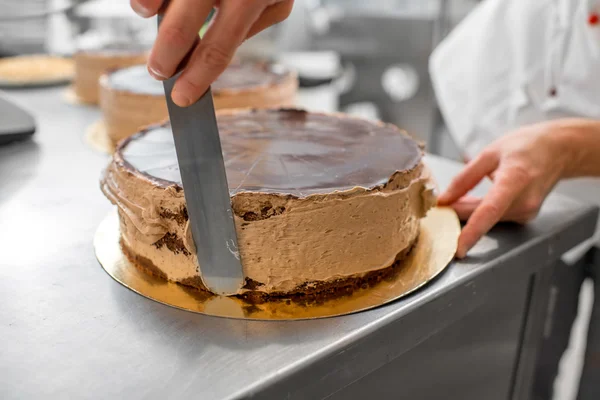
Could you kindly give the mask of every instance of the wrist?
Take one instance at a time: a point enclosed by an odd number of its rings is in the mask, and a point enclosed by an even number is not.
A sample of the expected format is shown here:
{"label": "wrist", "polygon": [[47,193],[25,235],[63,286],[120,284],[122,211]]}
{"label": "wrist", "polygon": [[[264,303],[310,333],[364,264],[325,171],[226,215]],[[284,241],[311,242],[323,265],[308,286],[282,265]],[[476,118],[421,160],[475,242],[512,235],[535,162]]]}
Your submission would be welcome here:
{"label": "wrist", "polygon": [[556,160],[561,166],[561,179],[565,179],[583,176],[593,174],[590,169],[597,169],[595,157],[595,150],[600,142],[600,121],[572,118],[574,119],[563,119],[550,122],[552,126],[550,130],[552,133],[550,136],[555,149]]}

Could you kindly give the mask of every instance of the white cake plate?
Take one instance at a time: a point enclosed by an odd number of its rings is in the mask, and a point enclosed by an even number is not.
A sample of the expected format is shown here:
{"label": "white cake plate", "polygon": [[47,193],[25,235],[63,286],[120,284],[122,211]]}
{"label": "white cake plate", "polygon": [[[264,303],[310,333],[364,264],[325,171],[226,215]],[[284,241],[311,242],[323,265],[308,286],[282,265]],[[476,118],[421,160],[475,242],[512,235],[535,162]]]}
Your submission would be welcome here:
{"label": "white cake plate", "polygon": [[352,295],[310,303],[300,303],[290,300],[280,300],[261,303],[251,303],[235,297],[217,296],[152,276],[135,267],[124,255],[119,244],[120,233],[118,216],[115,209],[103,221],[98,228],[94,240],[94,245],[97,258],[106,272],[122,285],[143,296],[169,306],[193,312],[214,316],[254,320],[293,320],[332,317],[364,311],[399,299],[415,291],[434,279],[448,266],[454,256],[460,231],[460,223],[454,211],[448,208],[433,208],[421,222],[421,230],[418,243],[392,277],[382,281],[369,288],[357,290]]}

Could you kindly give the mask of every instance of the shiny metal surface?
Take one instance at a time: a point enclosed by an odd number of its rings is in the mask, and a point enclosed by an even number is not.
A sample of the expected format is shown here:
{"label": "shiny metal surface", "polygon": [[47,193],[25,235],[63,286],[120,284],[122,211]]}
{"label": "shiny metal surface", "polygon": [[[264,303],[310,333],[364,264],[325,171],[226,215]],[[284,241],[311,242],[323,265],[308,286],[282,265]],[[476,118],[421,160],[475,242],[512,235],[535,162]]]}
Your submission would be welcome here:
{"label": "shiny metal surface", "polygon": [[[519,351],[519,342],[513,338],[518,337],[522,322],[522,317],[526,303],[528,280],[515,280],[512,285],[511,295],[498,302],[486,302],[454,323],[430,336],[421,338],[422,342],[406,353],[390,362],[376,371],[352,383],[330,396],[327,400],[369,399],[378,400],[384,399],[445,400],[517,400],[510,396],[512,370],[515,364],[515,356]],[[390,330],[388,340],[393,340],[393,334]],[[534,400],[528,396],[523,399]]]}
{"label": "shiny metal surface", "polygon": [[178,75],[163,82],[177,157],[177,162],[182,182],[191,231],[194,239],[202,283],[211,291],[221,295],[233,295],[241,289],[245,282],[236,233],[222,148],[212,95],[210,88],[199,100],[185,108],[177,106],[170,97]]}
{"label": "shiny metal surface", "polygon": [[143,272],[130,262],[122,252],[120,244],[119,220],[116,210],[109,213],[99,226],[94,238],[94,248],[99,262],[109,275],[124,286],[145,297],[173,307],[211,316],[253,320],[290,320],[313,319],[345,315],[374,308],[402,298],[429,283],[447,268],[455,253],[460,227],[456,213],[451,208],[436,208],[430,210],[426,218],[421,221],[421,230],[417,244],[402,263],[402,267],[378,284],[355,292],[350,296],[344,296],[308,304],[285,300],[281,300],[259,303],[251,303],[238,298],[213,295],[167,281]]}
{"label": "shiny metal surface", "polygon": [[[172,129],[178,164],[183,187],[190,227],[195,245],[200,278],[207,289],[219,295],[233,295],[239,292],[245,281],[238,243],[219,131],[217,124],[211,88],[206,91],[198,100],[186,107],[180,107],[172,100],[171,95],[179,74],[163,81],[165,96]],[[160,12],[157,17],[158,27],[162,23],[163,16]],[[169,0],[162,3],[164,11],[169,6]]]}
{"label": "shiny metal surface", "polygon": [[[2,7],[2,13],[0,13],[0,56],[8,56],[29,53],[34,53],[43,52],[48,32],[48,10],[51,6],[49,0],[2,0],[0,3]],[[32,17],[23,19],[18,17],[24,14],[33,15]]]}
{"label": "shiny metal surface", "polygon": [[439,1],[422,1],[402,2],[363,2],[361,7],[346,7],[338,9],[332,6],[326,7],[330,15],[326,31],[313,36],[313,47],[320,50],[330,49],[340,52],[343,65],[351,65],[354,71],[355,80],[348,90],[340,96],[340,105],[342,110],[353,104],[367,102],[375,105],[381,119],[401,126],[420,140],[431,144],[435,118],[435,101],[428,72],[428,59],[434,45],[439,39],[437,34],[438,22],[441,18]]}
{"label": "shiny metal surface", "polygon": [[[239,321],[204,316],[178,310],[145,299],[108,278],[96,261],[92,242],[94,232],[111,207],[98,188],[99,175],[109,159],[86,146],[83,132],[100,116],[99,110],[70,105],[61,98],[64,88],[10,92],[8,96],[36,115],[39,128],[34,141],[0,148],[0,338],[0,398],[179,398],[234,399],[255,394],[260,398],[316,399],[325,397],[395,361],[399,362],[410,350],[434,335],[443,341],[445,336],[439,333],[487,303],[501,300],[521,286],[514,285],[558,257],[561,253],[592,234],[597,210],[560,196],[549,198],[537,220],[527,227],[500,226],[480,242],[469,259],[453,264],[439,279],[406,299],[366,312],[343,317],[310,321],[278,322]],[[442,346],[449,371],[454,367],[450,360],[479,350],[487,330],[478,331],[478,324],[489,324],[490,319],[478,319],[468,325],[468,341],[459,346]],[[443,188],[458,170],[456,164],[431,156],[427,160]],[[481,384],[487,375],[472,377],[463,373],[463,380],[454,383],[440,380],[440,390],[467,390],[471,382]],[[493,361],[494,351],[476,362]]]}

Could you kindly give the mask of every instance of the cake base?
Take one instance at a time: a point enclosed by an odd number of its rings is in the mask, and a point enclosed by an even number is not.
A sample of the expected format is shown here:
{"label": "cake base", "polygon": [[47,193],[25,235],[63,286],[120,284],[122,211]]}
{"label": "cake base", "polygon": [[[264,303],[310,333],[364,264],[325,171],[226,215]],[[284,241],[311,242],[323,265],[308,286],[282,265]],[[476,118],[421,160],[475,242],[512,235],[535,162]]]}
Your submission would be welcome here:
{"label": "cake base", "polygon": [[97,107],[97,104],[89,101],[86,101],[79,96],[77,94],[74,89],[73,85],[69,85],[63,93],[63,97],[65,101],[69,104],[73,105],[84,106]]}
{"label": "cake base", "polygon": [[370,309],[394,301],[411,293],[431,281],[447,267],[454,256],[460,231],[460,224],[454,211],[448,208],[433,208],[421,222],[421,229],[418,242],[398,267],[377,282],[335,298],[324,298],[319,301],[306,302],[293,298],[264,299],[260,302],[250,301],[241,298],[219,296],[168,281],[142,271],[132,264],[123,253],[120,244],[119,220],[116,210],[110,213],[99,226],[94,239],[94,245],[97,258],[104,270],[119,283],[145,297],[176,308],[207,315],[240,319],[261,320],[293,320],[323,318],[349,314]]}
{"label": "cake base", "polygon": [[100,152],[100,153],[111,154],[114,152],[115,148],[108,136],[106,129],[106,125],[103,119],[100,119],[92,124],[88,127],[85,133],[85,140],[86,144],[94,150]]}

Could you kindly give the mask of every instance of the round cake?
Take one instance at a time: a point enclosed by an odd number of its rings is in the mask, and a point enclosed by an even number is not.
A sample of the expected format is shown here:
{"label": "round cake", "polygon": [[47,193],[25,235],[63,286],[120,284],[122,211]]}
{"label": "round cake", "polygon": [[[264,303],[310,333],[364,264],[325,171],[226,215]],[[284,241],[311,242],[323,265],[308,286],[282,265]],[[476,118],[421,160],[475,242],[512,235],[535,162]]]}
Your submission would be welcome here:
{"label": "round cake", "polygon": [[[150,76],[145,66],[141,65],[120,70],[104,75],[101,79],[100,105],[103,112],[108,136],[114,144],[138,131],[141,127],[162,121],[168,117],[168,113],[164,93],[163,84]],[[216,109],[294,106],[297,87],[297,79],[295,74],[277,64],[240,62],[231,64],[212,85],[213,100]]]}
{"label": "round cake", "polygon": [[103,73],[108,71],[140,64],[145,63],[148,55],[148,51],[147,47],[141,45],[117,43],[108,44],[96,49],[90,49],[77,51],[74,55],[75,69],[75,76],[73,89],[79,101],[90,104],[97,104],[99,100],[99,80]]}
{"label": "round cake", "polygon": [[[421,146],[395,126],[345,116],[314,113],[294,109],[230,110],[217,114],[239,246],[246,284],[239,294],[248,297],[322,296],[343,293],[383,279],[395,271],[418,240],[421,219],[436,202],[432,182],[423,163]],[[164,123],[146,129],[120,143],[102,178],[101,185],[104,194],[118,207],[122,250],[132,263],[148,273],[205,291],[200,275],[170,126]]]}
{"label": "round cake", "polygon": [[0,58],[0,86],[14,86],[41,85],[61,83],[65,83],[73,79],[74,71],[73,59],[42,54],[34,54]]}

